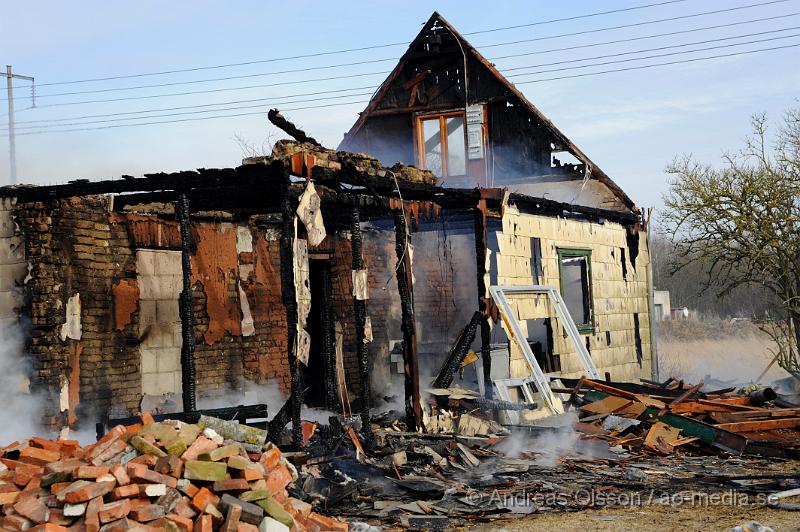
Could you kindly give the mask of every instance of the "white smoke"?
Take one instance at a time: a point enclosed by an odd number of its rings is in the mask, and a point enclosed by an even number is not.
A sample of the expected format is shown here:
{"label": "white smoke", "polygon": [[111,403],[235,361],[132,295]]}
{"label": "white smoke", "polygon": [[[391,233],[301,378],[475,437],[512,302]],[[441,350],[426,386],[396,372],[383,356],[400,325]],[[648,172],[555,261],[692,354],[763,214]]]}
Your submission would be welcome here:
{"label": "white smoke", "polygon": [[564,423],[556,429],[537,434],[518,432],[513,433],[503,441],[494,446],[495,450],[510,458],[519,458],[525,456],[533,456],[535,465],[546,468],[555,466],[562,459],[573,458],[591,459],[597,457],[597,451],[591,443],[581,439],[580,434],[574,429],[578,419],[575,413],[569,412],[563,416]]}
{"label": "white smoke", "polygon": [[0,401],[3,406],[0,415],[0,445],[5,445],[37,435],[46,435],[41,425],[41,415],[44,410],[44,402],[42,398],[31,394],[27,358],[24,354],[24,344],[22,331],[18,325],[2,324],[0,328]]}

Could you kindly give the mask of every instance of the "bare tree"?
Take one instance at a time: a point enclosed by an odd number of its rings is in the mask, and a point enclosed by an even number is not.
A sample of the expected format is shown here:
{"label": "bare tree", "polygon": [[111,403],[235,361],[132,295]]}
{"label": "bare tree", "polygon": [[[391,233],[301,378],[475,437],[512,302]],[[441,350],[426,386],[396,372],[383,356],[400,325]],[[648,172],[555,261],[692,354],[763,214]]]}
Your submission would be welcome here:
{"label": "bare tree", "polygon": [[740,152],[725,157],[721,169],[701,164],[688,157],[678,159],[666,170],[673,176],[665,202],[664,222],[675,243],[673,269],[678,270],[700,263],[706,265],[704,288],[714,288],[723,295],[743,286],[759,285],[779,299],[784,319],[765,329],[776,339],[780,349],[777,362],[788,371],[800,379],[800,358],[797,353],[800,342],[800,197],[800,109],[793,109],[786,112],[776,131],[772,147],[767,140],[768,122],[764,115],[756,115],[752,121],[753,131]]}
{"label": "bare tree", "polygon": [[260,147],[247,139],[241,133],[235,132],[232,139],[240,149],[243,157],[256,157],[269,155],[272,151],[272,145],[274,144],[272,140],[272,134],[263,140]]}

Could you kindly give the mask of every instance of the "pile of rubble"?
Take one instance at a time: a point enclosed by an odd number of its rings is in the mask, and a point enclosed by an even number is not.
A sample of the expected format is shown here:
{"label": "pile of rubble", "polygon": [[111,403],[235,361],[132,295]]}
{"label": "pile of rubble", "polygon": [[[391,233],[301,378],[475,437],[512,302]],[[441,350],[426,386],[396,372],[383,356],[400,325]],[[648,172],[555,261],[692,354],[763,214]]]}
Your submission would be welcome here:
{"label": "pile of rubble", "polygon": [[[20,443],[16,442],[0,450],[0,503],[2,507],[2,528],[6,530],[101,530],[248,531],[314,531],[347,530],[349,525],[312,511],[311,505],[288,495],[286,487],[298,479],[298,472],[276,446],[264,443],[265,431],[212,418],[201,418],[199,425],[166,420],[156,424],[150,415],[143,414],[140,423],[129,426],[117,425],[93,445],[82,447],[74,440],[54,441],[35,437]],[[217,426],[224,438],[209,425]]]}
{"label": "pile of rubble", "polygon": [[688,452],[703,454],[722,451],[737,455],[746,454],[786,458],[800,458],[800,407],[782,401],[771,388],[755,387],[738,390],[734,387],[703,392],[703,383],[694,386],[672,378],[663,383],[605,383],[582,379],[577,381],[572,389],[557,390],[569,393],[572,404],[579,407],[581,414],[579,430],[607,439],[611,445],[620,445],[631,451],[648,450],[667,455],[681,448]]}

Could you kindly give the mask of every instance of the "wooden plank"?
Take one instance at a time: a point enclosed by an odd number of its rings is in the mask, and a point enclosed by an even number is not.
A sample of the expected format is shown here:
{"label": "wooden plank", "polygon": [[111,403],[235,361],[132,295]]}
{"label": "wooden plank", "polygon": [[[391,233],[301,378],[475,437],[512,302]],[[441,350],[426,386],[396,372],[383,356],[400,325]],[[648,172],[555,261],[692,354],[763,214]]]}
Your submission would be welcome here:
{"label": "wooden plank", "polygon": [[795,428],[800,427],[800,417],[778,419],[759,421],[751,421],[732,423],[719,424],[714,427],[725,430],[732,432],[746,432],[767,431],[776,429],[791,428]]}
{"label": "wooden plank", "polygon": [[763,409],[759,411],[727,412],[715,412],[711,413],[711,417],[716,421],[720,423],[733,423],[747,421],[752,421],[792,417],[800,416],[800,408],[784,408],[782,409]]}
{"label": "wooden plank", "polygon": [[671,454],[675,441],[680,439],[681,429],[671,426],[659,421],[652,425],[645,438],[644,446],[665,454]]}
{"label": "wooden plank", "polygon": [[673,413],[679,414],[690,413],[730,412],[742,411],[738,407],[740,404],[749,403],[749,398],[745,397],[720,400],[701,400],[682,403],[675,406],[670,409]]}
{"label": "wooden plank", "polygon": [[643,395],[625,391],[605,384],[601,382],[587,379],[588,380],[584,380],[584,386],[590,388],[612,395],[638,401],[648,406],[653,406],[659,408],[664,408],[665,403],[661,401]]}
{"label": "wooden plank", "polygon": [[744,398],[748,401],[744,402],[733,402],[726,400],[717,400],[699,399],[698,402],[702,404],[710,405],[715,406],[725,406],[730,408],[734,410],[761,410],[761,407],[750,406],[749,402],[749,398]]}

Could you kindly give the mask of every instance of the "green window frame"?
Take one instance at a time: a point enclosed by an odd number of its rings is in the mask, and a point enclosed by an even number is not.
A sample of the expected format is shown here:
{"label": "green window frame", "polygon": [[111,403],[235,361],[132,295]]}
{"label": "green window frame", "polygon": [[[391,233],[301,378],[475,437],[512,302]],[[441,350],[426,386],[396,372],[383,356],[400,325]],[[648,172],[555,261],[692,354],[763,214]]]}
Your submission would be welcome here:
{"label": "green window frame", "polygon": [[[578,331],[582,334],[591,334],[595,332],[594,321],[594,308],[592,282],[592,269],[591,262],[592,251],[588,249],[566,248],[557,248],[557,253],[559,264],[559,278],[560,292],[563,298],[575,320]],[[564,265],[564,260],[580,258],[585,259],[586,266],[585,275],[585,286],[582,282],[583,315],[585,320],[579,320],[573,311],[575,306],[574,299],[574,294],[569,294],[565,293],[564,279],[565,278]],[[582,324],[578,321],[586,321]],[[571,303],[573,308],[569,308]]]}

